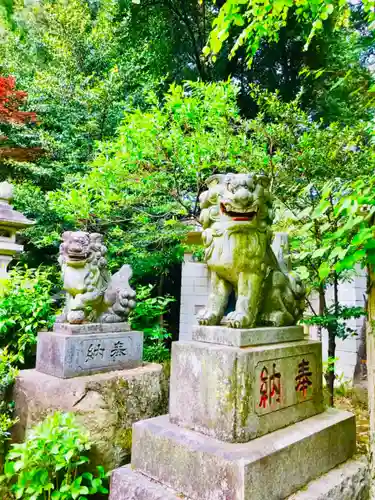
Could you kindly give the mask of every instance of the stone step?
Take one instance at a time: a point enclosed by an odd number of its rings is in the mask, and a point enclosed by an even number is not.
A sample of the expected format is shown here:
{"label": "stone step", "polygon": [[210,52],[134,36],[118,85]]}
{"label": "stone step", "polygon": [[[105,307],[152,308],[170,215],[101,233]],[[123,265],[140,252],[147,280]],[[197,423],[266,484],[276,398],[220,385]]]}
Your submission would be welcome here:
{"label": "stone step", "polygon": [[279,500],[287,497],[298,490],[313,479],[327,472],[352,457],[355,450],[355,416],[348,412],[329,409],[323,413],[261,437],[247,443],[229,443],[220,441],[190,430],[184,429],[170,422],[168,415],[138,422],[133,427],[132,468],[186,496],[194,500]]}
{"label": "stone step", "polygon": [[292,495],[288,500],[369,500],[370,474],[367,460],[364,456],[355,460],[349,460],[315,480],[311,481],[304,489]]}
{"label": "stone step", "polygon": [[149,478],[141,473],[132,470],[129,465],[114,470],[111,476],[111,480],[109,500],[180,500],[183,498],[188,498],[181,495],[179,495],[171,489]]}
{"label": "stone step", "polygon": [[[349,460],[335,468],[329,472],[310,482],[306,487],[286,499],[288,500],[369,500],[369,476],[368,465],[366,459],[361,458],[354,460]],[[187,497],[172,490],[138,472],[132,470],[128,467],[121,467],[113,472],[111,479],[110,500],[189,500]]]}

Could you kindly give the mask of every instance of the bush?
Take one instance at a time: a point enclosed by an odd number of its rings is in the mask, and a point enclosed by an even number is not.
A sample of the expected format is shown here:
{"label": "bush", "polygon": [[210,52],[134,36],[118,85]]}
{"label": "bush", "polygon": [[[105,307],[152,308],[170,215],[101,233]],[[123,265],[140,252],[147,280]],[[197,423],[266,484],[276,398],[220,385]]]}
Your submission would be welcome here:
{"label": "bush", "polygon": [[5,490],[3,494],[10,495],[9,498],[29,500],[84,500],[88,495],[105,494],[109,492],[104,485],[106,481],[106,475],[102,467],[98,466],[96,478],[92,473],[83,471],[83,467],[89,463],[86,453],[91,447],[88,434],[77,424],[73,414],[57,412],[32,429],[26,442],[19,444],[13,444],[11,449],[6,458],[4,469],[4,474],[1,478]]}
{"label": "bush", "polygon": [[52,271],[42,268],[30,269],[26,268],[16,268],[11,271],[9,278],[5,283],[5,288],[0,298],[0,348],[7,347],[9,354],[13,355],[16,363],[24,363],[28,366],[33,366],[37,335],[38,331],[50,328],[54,322],[55,308],[52,299]]}
{"label": "bush", "polygon": [[13,413],[14,403],[8,403],[6,399],[8,390],[13,384],[18,371],[13,365],[14,357],[9,355],[6,349],[0,351],[0,455],[1,463],[6,449],[6,444],[10,438],[10,430],[17,420],[13,418]]}
{"label": "bush", "polygon": [[13,426],[18,420],[18,419],[13,418],[13,404],[8,404],[3,401],[0,404],[0,462],[2,465],[4,455],[7,448],[7,442],[10,440],[11,436],[10,430]]}
{"label": "bush", "polygon": [[8,349],[0,350],[0,401],[4,400],[8,389],[13,383],[18,373],[18,369],[14,367],[15,357],[10,355],[7,350]]}
{"label": "bush", "polygon": [[150,362],[162,362],[170,358],[170,351],[166,345],[166,341],[171,338],[171,334],[167,330],[162,316],[168,312],[170,303],[176,301],[172,296],[156,297],[152,296],[153,289],[152,284],[148,286],[141,286],[137,287],[137,305],[130,318],[132,328],[136,330],[140,330],[144,332],[144,343],[143,360]]}

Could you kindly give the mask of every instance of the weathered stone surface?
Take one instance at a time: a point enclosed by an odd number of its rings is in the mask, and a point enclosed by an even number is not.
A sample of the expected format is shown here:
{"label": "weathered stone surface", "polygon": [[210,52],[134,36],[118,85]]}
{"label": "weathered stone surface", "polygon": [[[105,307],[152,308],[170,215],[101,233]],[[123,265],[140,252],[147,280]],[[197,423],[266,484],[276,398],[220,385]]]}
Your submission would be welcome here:
{"label": "weathered stone surface", "polygon": [[370,500],[369,493],[369,489],[370,477],[367,459],[364,457],[354,460],[350,460],[339,466],[315,480],[311,482],[302,490],[289,497],[288,500]]}
{"label": "weathered stone surface", "polygon": [[303,326],[273,327],[265,327],[246,329],[235,329],[222,326],[194,326],[192,335],[193,340],[236,347],[242,347],[280,343],[285,342],[303,340],[304,338]]}
{"label": "weathered stone surface", "polygon": [[143,339],[143,332],[130,331],[123,332],[75,335],[51,332],[40,332],[38,335],[36,369],[40,372],[62,378],[67,378],[107,371],[133,368],[142,364]]}
{"label": "weathered stone surface", "polygon": [[[288,500],[370,500],[369,495],[369,472],[366,458],[354,460],[350,460],[340,465],[317,479],[312,481],[302,490],[288,497]],[[128,467],[122,467],[114,471],[111,478],[110,500],[178,500],[183,498],[188,500],[188,497],[173,490],[165,486],[138,472],[132,470]],[[253,498],[250,491],[249,500]],[[232,500],[227,497],[227,500]]]}
{"label": "weathered stone surface", "polygon": [[269,188],[269,179],[263,174],[251,173],[212,175],[207,181],[208,190],[200,194],[201,213],[200,220],[203,227],[202,240],[205,246],[205,260],[211,273],[210,288],[207,307],[198,313],[199,323],[203,325],[218,325],[223,318],[232,290],[236,291],[236,301],[235,310],[227,315],[229,326],[233,328],[250,328],[263,325],[282,326],[295,325],[301,316],[304,309],[304,288],[301,281],[290,273],[285,259],[276,257],[271,247],[272,197]]}
{"label": "weathered stone surface", "polygon": [[104,465],[109,469],[128,463],[130,454],[132,437],[132,424],[139,420],[166,413],[168,404],[168,382],[161,365],[155,364],[146,364],[138,368],[69,379],[61,379],[31,370],[22,370],[17,378],[13,391],[13,398],[15,402],[15,410],[19,420],[14,429],[14,439],[21,442],[32,426],[44,419],[47,415],[56,411],[73,412],[85,428],[89,430],[95,445],[92,456],[94,463]]}
{"label": "weathered stone surface", "polygon": [[274,432],[245,444],[224,443],[196,432],[183,429],[169,422],[168,415],[136,423],[133,428],[132,468],[195,500],[279,500],[292,494],[314,478],[328,471],[351,457],[355,450],[355,418],[351,413],[330,409],[323,413]]}
{"label": "weathered stone surface", "polygon": [[[182,426],[228,442],[245,442],[309,417],[323,411],[321,352],[321,342],[311,341],[288,342],[283,344],[246,348],[238,348],[193,341],[174,343],[172,349],[170,416],[172,422]],[[299,372],[304,369],[305,375]]]}
{"label": "weathered stone surface", "polygon": [[119,323],[87,323],[81,324],[59,323],[55,323],[53,329],[54,332],[58,333],[74,335],[92,334],[109,333],[126,332],[130,330],[130,326],[129,323],[121,322]]}
{"label": "weathered stone surface", "polygon": [[171,489],[147,477],[140,473],[133,471],[128,467],[122,467],[114,470],[111,476],[109,500],[180,500],[183,498],[188,498],[183,495],[178,494]]}

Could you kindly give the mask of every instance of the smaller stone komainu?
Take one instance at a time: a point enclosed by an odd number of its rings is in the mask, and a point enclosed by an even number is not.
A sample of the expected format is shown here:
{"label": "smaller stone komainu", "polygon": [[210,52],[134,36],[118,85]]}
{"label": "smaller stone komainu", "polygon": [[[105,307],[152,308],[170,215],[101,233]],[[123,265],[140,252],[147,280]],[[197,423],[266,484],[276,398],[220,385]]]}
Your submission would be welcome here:
{"label": "smaller stone komainu", "polygon": [[198,313],[198,322],[203,325],[215,325],[220,323],[226,311],[230,294],[234,290],[236,297],[235,310],[227,315],[228,326],[235,328],[249,328],[257,326],[287,326],[296,324],[303,311],[305,303],[305,294],[303,285],[297,277],[291,275],[286,267],[279,263],[271,247],[272,239],[271,227],[273,214],[268,178],[262,174],[224,174],[211,176],[207,182],[208,190],[200,195],[201,210],[201,221],[204,230],[202,235],[205,248],[205,259],[211,274],[211,289],[207,307]]}
{"label": "smaller stone komainu", "polygon": [[63,232],[62,237],[63,241],[60,247],[59,263],[62,269],[63,287],[66,292],[66,303],[63,312],[55,321],[60,322],[66,322],[74,324],[99,322],[100,323],[114,323],[126,321],[130,312],[136,305],[135,298],[136,294],[129,284],[129,280],[133,274],[130,265],[125,265],[116,273],[112,277],[108,270],[106,257],[107,249],[103,244],[103,238],[101,234],[78,231],[74,232]]}

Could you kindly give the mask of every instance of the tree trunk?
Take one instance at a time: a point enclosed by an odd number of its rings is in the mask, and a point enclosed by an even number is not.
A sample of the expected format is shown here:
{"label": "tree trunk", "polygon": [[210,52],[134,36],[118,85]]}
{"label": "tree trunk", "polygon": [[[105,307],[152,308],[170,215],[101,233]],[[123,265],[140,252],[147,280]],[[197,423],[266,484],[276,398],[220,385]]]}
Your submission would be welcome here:
{"label": "tree trunk", "polygon": [[367,308],[367,325],[366,332],[367,354],[368,395],[368,399],[370,419],[370,436],[369,440],[370,452],[370,459],[371,485],[370,498],[375,498],[375,424],[375,336],[375,268],[373,265],[369,265],[368,269],[369,277],[368,297]]}
{"label": "tree trunk", "polygon": [[[327,382],[329,394],[329,402],[330,406],[334,407],[334,384],[336,376],[335,373],[335,358],[336,342],[335,342],[337,331],[336,327],[332,327],[328,329],[328,361],[327,378]],[[339,310],[339,305],[338,286],[339,286],[337,273],[334,273],[333,292],[334,290],[334,309],[335,317],[338,318]]]}
{"label": "tree trunk", "polygon": [[334,363],[336,345],[335,341],[336,333],[335,329],[329,328],[328,331],[328,365],[325,377],[329,394],[329,404],[332,408],[334,405],[334,392],[335,370],[335,361]]}
{"label": "tree trunk", "polygon": [[[157,293],[159,297],[163,296],[164,285],[165,281],[165,275],[161,273],[157,289]],[[164,316],[162,313],[159,318],[159,324],[160,328],[163,328],[164,324]]]}
{"label": "tree trunk", "polygon": [[[324,374],[329,394],[329,402],[330,406],[334,406],[334,392],[335,370],[334,361],[332,365],[330,361],[335,357],[336,342],[335,344],[336,330],[332,328],[328,328],[328,363],[326,372]],[[319,284],[319,315],[322,316],[327,312],[327,307],[325,293],[325,288],[323,284]],[[334,286],[334,296],[335,310],[337,310],[338,304],[338,283],[336,278]],[[319,340],[322,340],[322,329],[320,326],[318,329],[318,336]]]}
{"label": "tree trunk", "polygon": [[[325,312],[326,303],[325,300],[325,291],[324,286],[321,282],[319,285],[319,310],[318,312],[319,316],[323,316]],[[319,324],[317,331],[318,336],[318,340],[322,341],[322,328]]]}

